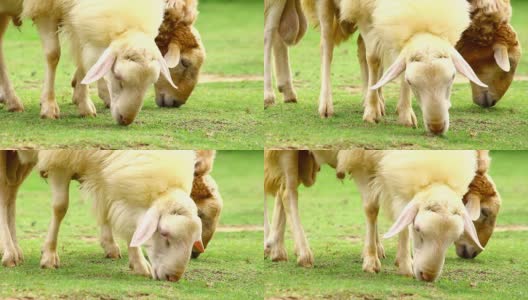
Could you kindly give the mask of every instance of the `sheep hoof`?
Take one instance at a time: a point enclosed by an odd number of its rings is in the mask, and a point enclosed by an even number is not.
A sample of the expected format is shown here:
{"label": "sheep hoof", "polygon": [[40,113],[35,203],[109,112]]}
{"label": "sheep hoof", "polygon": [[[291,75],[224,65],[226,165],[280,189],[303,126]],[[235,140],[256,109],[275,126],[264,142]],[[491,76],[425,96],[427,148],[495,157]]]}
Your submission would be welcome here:
{"label": "sheep hoof", "polygon": [[144,276],[149,277],[151,277],[152,271],[152,269],[149,263],[145,260],[143,263],[139,263],[131,264],[129,265],[133,273]]}
{"label": "sheep hoof", "polygon": [[59,268],[60,264],[60,262],[59,257],[57,253],[53,251],[43,251],[42,256],[40,263],[40,267],[44,269],[55,269]]}
{"label": "sheep hoof", "polygon": [[96,117],[97,115],[95,106],[92,101],[88,100],[89,101],[78,102],[78,107],[79,113],[81,117]]}
{"label": "sheep hoof", "polygon": [[301,255],[297,258],[297,264],[302,267],[309,268],[313,267],[314,263],[314,260],[313,255],[310,250],[309,252],[305,253]]}
{"label": "sheep hoof", "polygon": [[378,244],[377,247],[377,255],[379,259],[383,259],[386,258],[385,252],[383,246],[380,244]]}
{"label": "sheep hoof", "polygon": [[[7,111],[10,112],[22,112],[24,111],[24,107],[19,98],[15,96],[14,98],[8,101],[9,100],[5,100],[5,102],[7,106]],[[0,103],[2,102],[4,101],[0,101]]]}
{"label": "sheep hoof", "polygon": [[2,259],[2,265],[5,267],[14,267],[21,264],[23,261],[23,260],[16,251],[11,252],[5,251],[3,256]]}
{"label": "sheep hoof", "polygon": [[264,100],[264,108],[267,108],[271,106],[275,105],[275,98],[272,94],[271,96],[265,97]]}
{"label": "sheep hoof", "polygon": [[274,262],[287,261],[288,259],[288,257],[286,249],[285,250],[284,246],[273,246],[275,247],[270,247],[269,255],[270,259]]}
{"label": "sheep hoof", "polygon": [[417,119],[415,114],[411,109],[409,112],[403,113],[399,113],[399,123],[407,127],[417,128]]}
{"label": "sheep hoof", "polygon": [[363,114],[363,119],[365,122],[372,123],[377,123],[381,120],[382,114],[380,110],[379,105],[377,108],[373,109],[366,105],[364,115]]}
{"label": "sheep hoof", "polygon": [[40,117],[44,119],[58,119],[60,115],[60,110],[56,102],[52,101],[53,102],[42,102],[41,104],[41,108]]}
{"label": "sheep hoof", "polygon": [[293,98],[289,98],[284,100],[285,103],[297,103],[297,99],[295,97]]}
{"label": "sheep hoof", "polygon": [[365,256],[363,260],[363,266],[362,268],[364,272],[373,273],[379,273],[381,269],[381,263],[378,257],[366,256]]}
{"label": "sheep hoof", "polygon": [[328,104],[322,104],[319,108],[319,114],[321,118],[330,118],[334,115],[334,111],[333,106],[332,104],[326,105]]}
{"label": "sheep hoof", "polygon": [[111,246],[105,247],[105,258],[114,259],[119,259],[122,257],[120,251],[119,247],[117,245],[113,245]]}

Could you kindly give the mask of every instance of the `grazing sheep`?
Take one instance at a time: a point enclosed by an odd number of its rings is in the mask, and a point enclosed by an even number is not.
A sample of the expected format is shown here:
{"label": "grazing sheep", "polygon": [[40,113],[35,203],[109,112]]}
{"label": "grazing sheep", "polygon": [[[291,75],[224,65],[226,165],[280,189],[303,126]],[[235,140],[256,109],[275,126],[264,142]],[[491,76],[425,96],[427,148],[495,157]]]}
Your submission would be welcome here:
{"label": "grazing sheep", "polygon": [[[190,197],[195,159],[193,151],[76,151],[72,150],[48,151],[39,151],[37,167],[43,177],[47,178],[51,186],[53,197],[53,217],[42,253],[41,266],[45,268],[56,268],[59,264],[59,259],[56,251],[58,230],[68,206],[68,197],[69,183],[73,178],[81,182],[81,190],[93,197],[98,223],[105,229],[110,229],[127,241],[131,269],[136,273],[163,280],[178,281],[183,274],[190,258],[193,246],[203,252],[203,246],[201,239],[201,225],[196,206]],[[145,243],[150,263],[144,257],[139,247]]]}
{"label": "grazing sheep", "polygon": [[7,67],[5,61],[3,49],[3,37],[11,20],[15,25],[20,26],[21,24],[19,17],[22,11],[22,4],[21,0],[5,0],[0,3],[0,103],[6,103],[7,110],[11,112],[21,112],[25,110],[22,103],[15,93],[14,89],[8,77]]}
{"label": "grazing sheep", "polygon": [[[363,270],[367,272],[379,272],[381,267],[380,258],[384,253],[378,251],[381,245],[378,240],[377,217],[380,204],[395,221],[383,238],[389,238],[399,233],[399,242],[396,263],[401,274],[410,276],[414,275],[418,280],[435,281],[441,273],[445,259],[445,253],[448,247],[465,233],[477,247],[481,248],[473,223],[461,200],[473,178],[477,169],[476,153],[472,151],[376,151],[353,150],[349,151],[341,151],[338,156],[337,175],[350,174],[358,185],[362,198],[367,221],[367,230],[366,241],[363,253]],[[411,225],[413,245],[413,258],[409,248],[409,225]]]}
{"label": "grazing sheep", "polygon": [[[485,247],[494,231],[498,214],[501,206],[501,198],[491,177],[487,172],[489,168],[490,162],[489,151],[479,151],[478,169],[474,178],[469,187],[469,191],[464,195],[463,202],[466,206],[475,226],[480,244]],[[470,237],[464,236],[455,242],[457,255],[462,258],[471,259],[476,257],[482,250],[472,241]]]}
{"label": "grazing sheep", "polygon": [[514,28],[510,24],[512,10],[510,0],[467,0],[471,5],[471,18],[472,22],[469,28],[464,31],[461,38],[456,45],[457,49],[475,71],[479,78],[488,85],[488,89],[472,83],[473,102],[483,107],[493,107],[504,96],[514,78],[515,72],[521,56],[521,46]]}
{"label": "grazing sheep", "polygon": [[275,104],[275,96],[273,91],[272,76],[272,49],[275,67],[278,90],[284,95],[285,103],[297,102],[297,96],[292,83],[291,72],[288,53],[288,46],[297,44],[302,38],[306,31],[307,23],[301,5],[300,0],[264,0],[264,15],[265,19],[264,24],[264,108]]}
{"label": "grazing sheep", "polygon": [[[298,195],[297,188],[301,183],[306,186],[310,186],[314,183],[319,167],[310,151],[280,150],[267,150],[264,154],[264,171],[265,175],[264,184],[265,195],[272,195],[276,197],[271,227],[270,229],[265,218],[265,257],[270,257],[272,261],[287,261],[287,253],[284,244],[284,236],[286,217],[290,221],[295,245],[295,253],[297,256],[297,262],[300,266],[307,267],[313,266],[313,255],[301,224],[298,209]],[[265,212],[267,210],[265,198]]]}
{"label": "grazing sheep", "polygon": [[174,86],[167,65],[154,41],[162,21],[165,2],[161,0],[150,1],[134,0],[116,0],[112,1],[98,0],[87,1],[71,0],[24,0],[23,5],[23,16],[33,19],[39,32],[47,61],[47,68],[41,100],[41,118],[59,118],[59,108],[55,100],[54,85],[56,68],[60,55],[60,49],[58,33],[60,27],[70,41],[72,51],[77,67],[73,100],[77,105],[81,116],[96,116],[95,108],[88,94],[88,84],[104,78],[110,91],[112,117],[120,124],[128,125],[133,121],[143,105],[143,98],[148,87],[158,79],[160,73]]}
{"label": "grazing sheep", "polygon": [[23,254],[18,244],[16,233],[16,224],[15,220],[16,212],[16,198],[19,187],[30,172],[34,166],[34,162],[29,161],[19,158],[17,151],[0,151],[0,245],[3,249],[2,265],[8,267],[13,267],[23,262]]}
{"label": "grazing sheep", "polygon": [[[365,109],[363,119],[368,122],[378,122],[384,112],[384,104],[377,90],[403,73],[398,111],[400,123],[409,126],[417,126],[416,117],[411,106],[411,89],[420,103],[427,130],[435,134],[443,134],[448,130],[449,122],[450,94],[456,71],[458,71],[480,86],[487,87],[478,78],[471,68],[453,46],[470,23],[469,6],[465,1],[452,0],[442,1],[429,0],[419,1],[406,0],[396,2],[388,0],[364,0],[358,1],[340,0],[340,19],[357,25],[365,44],[369,88],[365,97]],[[380,70],[389,59],[392,64],[382,76]]]}

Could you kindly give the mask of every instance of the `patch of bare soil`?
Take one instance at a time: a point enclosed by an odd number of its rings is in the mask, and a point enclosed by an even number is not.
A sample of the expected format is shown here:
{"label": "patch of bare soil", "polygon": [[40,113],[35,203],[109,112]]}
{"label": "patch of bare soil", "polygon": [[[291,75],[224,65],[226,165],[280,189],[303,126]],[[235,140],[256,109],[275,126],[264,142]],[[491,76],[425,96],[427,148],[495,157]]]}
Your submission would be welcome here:
{"label": "patch of bare soil", "polygon": [[522,225],[500,225],[495,227],[495,232],[509,232],[507,231],[513,232],[524,231],[528,231],[528,226]]}
{"label": "patch of bare soil", "polygon": [[263,226],[251,225],[224,225],[226,226],[221,226],[217,228],[217,232],[228,232],[226,233],[235,232],[250,232],[263,231]]}
{"label": "patch of bare soil", "polygon": [[201,74],[199,80],[200,83],[228,83],[232,82],[255,81],[263,81],[263,76],[257,75],[239,75],[233,76],[229,75],[209,74]]}

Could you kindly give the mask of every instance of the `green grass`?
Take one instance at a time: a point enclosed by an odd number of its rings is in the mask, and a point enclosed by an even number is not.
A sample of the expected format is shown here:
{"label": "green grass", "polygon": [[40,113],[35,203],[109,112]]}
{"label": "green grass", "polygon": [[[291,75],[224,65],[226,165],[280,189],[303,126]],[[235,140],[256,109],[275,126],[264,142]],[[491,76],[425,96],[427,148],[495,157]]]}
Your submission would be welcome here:
{"label": "green grass", "polygon": [[[472,103],[470,84],[456,84],[453,90],[450,114],[451,124],[449,131],[444,137],[434,137],[425,133],[421,111],[413,99],[413,107],[419,121],[418,129],[407,128],[397,123],[396,105],[399,94],[399,85],[391,82],[384,90],[387,103],[387,116],[378,124],[367,124],[362,121],[363,114],[359,66],[356,56],[356,35],[335,50],[332,68],[332,79],[335,116],[330,119],[321,119],[318,114],[318,104],[320,79],[319,31],[310,28],[301,43],[290,50],[291,61],[299,103],[295,104],[284,104],[279,93],[277,99],[279,104],[265,111],[266,146],[271,147],[291,146],[301,148],[337,148],[364,147],[384,149],[390,148],[469,149],[483,145],[492,149],[527,149],[528,141],[524,134],[528,128],[528,107],[525,103],[528,99],[528,81],[515,81],[505,96],[495,108],[484,109]],[[512,0],[513,10],[513,25],[517,31],[523,45],[528,45],[528,22],[525,17],[528,12],[528,2],[520,0]],[[528,75],[528,57],[524,55],[518,68],[517,75],[524,76]]]}
{"label": "green grass", "polygon": [[[342,183],[335,179],[335,171],[328,167],[323,167],[314,186],[310,188],[301,188],[299,193],[301,218],[315,257],[315,266],[311,270],[296,266],[291,235],[287,234],[287,248],[290,261],[283,263],[274,263],[267,260],[265,266],[267,271],[264,278],[266,298],[283,297],[282,299],[466,299],[526,299],[528,295],[526,284],[528,280],[528,263],[526,259],[526,243],[528,232],[495,232],[483,253],[473,260],[462,260],[457,257],[453,246],[449,249],[443,273],[438,282],[433,284],[421,282],[396,274],[394,263],[396,248],[396,238],[383,242],[388,257],[382,261],[382,271],[378,274],[369,274],[362,272],[361,252],[365,228],[359,193],[352,182],[347,180]],[[498,225],[528,225],[528,201],[525,196],[528,192],[526,171],[524,167],[528,158],[528,152],[493,152],[491,174],[502,196],[503,204],[498,220]],[[390,223],[382,210],[380,218],[380,229],[382,233],[389,228]],[[269,203],[270,213],[273,206]]]}
{"label": "green grass", "polygon": [[[0,119],[4,128],[0,134],[0,147],[61,148],[170,148],[261,149],[263,144],[262,117],[262,82],[248,81],[233,83],[203,83],[198,85],[186,105],[178,109],[161,109],[155,106],[153,88],[147,94],[144,107],[134,123],[128,127],[118,126],[97,97],[96,92],[92,87],[92,99],[96,104],[98,116],[92,119],[79,118],[76,105],[71,104],[72,93],[70,83],[75,68],[67,50],[63,52],[56,79],[56,95],[62,113],[60,120],[40,120],[39,115],[39,101],[44,69],[44,60],[36,30],[31,21],[27,20],[20,31],[13,27],[8,30],[4,44],[7,63],[14,86],[26,109],[25,113],[8,113],[4,108],[0,108]],[[200,14],[197,24],[208,56],[201,72],[223,76],[262,76],[262,39],[257,37],[262,36],[263,12],[263,2],[241,0],[219,1],[200,1]]]}
{"label": "green grass", "polygon": [[[156,281],[133,274],[129,271],[125,245],[120,242],[123,258],[115,261],[103,258],[103,253],[97,241],[98,231],[95,220],[91,213],[91,203],[79,198],[76,185],[71,188],[70,207],[61,227],[58,250],[61,261],[61,268],[54,270],[39,269],[40,251],[51,215],[49,186],[34,172],[23,185],[20,191],[18,201],[17,226],[26,261],[20,266],[12,269],[0,268],[0,298],[29,298],[116,299],[123,299],[135,297],[145,299],[263,299],[262,235],[262,231],[251,231],[231,233],[217,232],[204,254],[198,260],[192,260],[183,279],[176,283]],[[261,207],[254,204],[261,200],[263,175],[263,157],[261,151],[227,151],[218,153],[213,175],[219,186],[224,202],[224,207],[220,222],[221,226],[228,225],[261,225],[262,215]],[[231,174],[244,174],[244,177],[235,177]]]}

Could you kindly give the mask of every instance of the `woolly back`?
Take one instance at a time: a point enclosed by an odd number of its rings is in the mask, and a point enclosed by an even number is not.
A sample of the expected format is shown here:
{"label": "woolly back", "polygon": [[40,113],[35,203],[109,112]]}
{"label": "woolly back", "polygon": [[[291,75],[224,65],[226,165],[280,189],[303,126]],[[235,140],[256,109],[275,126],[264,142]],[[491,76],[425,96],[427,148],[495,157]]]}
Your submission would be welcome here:
{"label": "woolly back", "polygon": [[467,1],[461,0],[381,0],[377,0],[377,4],[372,16],[373,20],[373,29],[380,38],[384,41],[386,46],[392,49],[400,50],[411,37],[418,33],[429,33],[446,40],[452,45],[456,43],[463,32],[470,24],[469,5]]}
{"label": "woolly back", "polygon": [[386,192],[388,197],[395,198],[408,202],[419,192],[424,190],[433,185],[437,184],[446,185],[459,195],[461,200],[476,173],[477,164],[475,151],[386,151],[380,162],[375,182],[376,187]]}
{"label": "woolly back", "polygon": [[164,0],[97,0],[76,0],[75,4],[65,18],[66,31],[77,36],[80,42],[89,41],[101,47],[106,47],[111,41],[116,39],[125,32],[135,31],[144,33],[153,40],[157,34],[163,18],[165,2]]}

